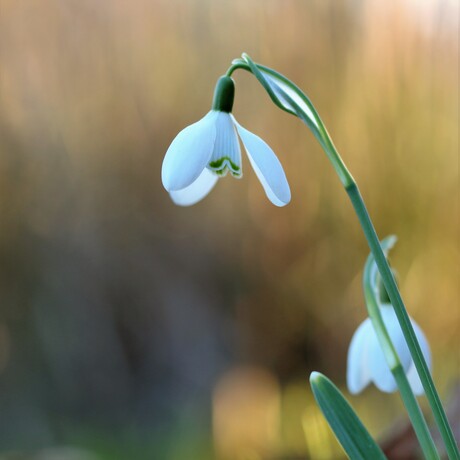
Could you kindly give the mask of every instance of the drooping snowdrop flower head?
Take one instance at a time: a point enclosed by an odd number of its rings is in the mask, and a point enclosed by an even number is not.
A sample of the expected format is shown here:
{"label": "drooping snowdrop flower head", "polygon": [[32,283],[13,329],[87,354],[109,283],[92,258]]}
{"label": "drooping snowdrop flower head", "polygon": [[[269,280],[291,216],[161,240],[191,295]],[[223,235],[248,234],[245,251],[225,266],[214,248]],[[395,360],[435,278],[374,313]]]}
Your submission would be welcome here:
{"label": "drooping snowdrop flower head", "polygon": [[283,169],[277,157],[268,145],[260,138],[238,124],[231,112],[233,105],[235,87],[231,77],[223,76],[217,82],[212,108],[204,118],[182,130],[173,141],[167,151],[162,166],[162,182],[174,202],[179,205],[186,206],[194,204],[204,198],[221,178],[229,173],[236,178],[242,178],[242,161],[239,137],[243,144],[250,162],[270,201],[277,206],[283,206],[289,203],[291,197],[288,183]]}
{"label": "drooping snowdrop flower head", "polygon": [[[372,381],[381,391],[389,393],[397,390],[397,384],[386,361],[370,319],[368,317],[358,328],[354,334],[348,351],[347,368],[347,385],[350,392],[356,394],[362,391]],[[424,391],[395,313],[391,304],[382,304],[380,308],[381,315],[412,389],[416,395],[421,395]],[[411,322],[428,366],[431,370],[431,358],[430,349],[425,335],[415,321],[411,320]]]}

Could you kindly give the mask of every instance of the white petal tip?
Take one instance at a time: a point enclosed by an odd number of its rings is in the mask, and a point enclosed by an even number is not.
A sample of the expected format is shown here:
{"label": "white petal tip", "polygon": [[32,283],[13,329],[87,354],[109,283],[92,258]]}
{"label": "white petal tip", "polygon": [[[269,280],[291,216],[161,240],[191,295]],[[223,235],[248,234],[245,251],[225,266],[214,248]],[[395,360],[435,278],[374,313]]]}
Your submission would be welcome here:
{"label": "white petal tip", "polygon": [[360,375],[352,375],[349,371],[347,374],[347,386],[349,393],[355,395],[360,393],[368,386],[369,382],[361,373],[361,369],[356,369],[356,373]]}
{"label": "white petal tip", "polygon": [[218,177],[205,168],[198,178],[190,185],[183,189],[175,191],[170,191],[170,197],[175,204],[181,206],[190,206],[197,203],[207,196],[218,181]]}
{"label": "white petal tip", "polygon": [[291,200],[291,198],[290,193],[288,198],[283,198],[283,200],[282,200],[278,198],[273,195],[271,196],[267,194],[268,197],[273,204],[278,207],[283,207],[289,204]]}
{"label": "white petal tip", "polygon": [[287,205],[291,199],[291,192],[282,165],[273,151],[262,139],[244,128],[234,120],[236,126],[249,158],[251,164],[264,189],[267,196],[272,203],[279,207]]}
{"label": "white petal tip", "polygon": [[350,394],[355,395],[356,395],[362,392],[364,388],[355,388],[347,384],[347,387]]}

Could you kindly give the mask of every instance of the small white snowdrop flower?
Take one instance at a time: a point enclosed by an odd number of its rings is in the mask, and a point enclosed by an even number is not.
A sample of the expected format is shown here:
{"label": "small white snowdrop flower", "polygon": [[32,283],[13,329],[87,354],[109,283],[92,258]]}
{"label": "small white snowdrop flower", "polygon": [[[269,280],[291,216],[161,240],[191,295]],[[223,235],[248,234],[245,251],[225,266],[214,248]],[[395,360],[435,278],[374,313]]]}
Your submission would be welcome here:
{"label": "small white snowdrop flower", "polygon": [[238,135],[241,140],[248,155],[249,160],[270,201],[277,206],[285,206],[291,199],[290,189],[284,171],[277,157],[268,145],[260,138],[239,125],[231,113],[234,97],[234,83],[231,77],[223,76],[217,82],[212,109],[204,118],[182,130],[173,141],[166,153],[162,167],[162,182],[174,202],[179,205],[186,206],[195,204],[207,195],[219,179],[229,172],[233,177],[242,178],[241,150]]}
{"label": "small white snowdrop flower", "polygon": [[[354,334],[348,351],[347,368],[347,385],[350,392],[355,395],[360,392],[372,381],[383,392],[391,393],[397,390],[397,385],[384,356],[369,317],[358,328]],[[391,304],[382,304],[380,310],[384,322],[414,394],[421,395],[424,391],[395,313]],[[431,358],[429,345],[425,336],[419,326],[412,319],[411,322],[428,366],[431,370]]]}

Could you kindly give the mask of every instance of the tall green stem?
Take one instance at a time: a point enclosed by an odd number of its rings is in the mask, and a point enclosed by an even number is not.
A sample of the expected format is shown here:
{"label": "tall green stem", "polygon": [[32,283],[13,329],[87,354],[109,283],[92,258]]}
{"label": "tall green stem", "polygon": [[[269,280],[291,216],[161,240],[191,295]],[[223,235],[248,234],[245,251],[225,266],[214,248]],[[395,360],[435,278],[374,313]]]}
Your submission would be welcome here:
{"label": "tall green stem", "polygon": [[274,70],[253,62],[249,56],[242,54],[243,59],[234,60],[227,73],[229,77],[235,69],[240,68],[253,73],[266,90],[275,104],[282,109],[300,118],[311,130],[326,153],[348,194],[355,210],[376,263],[399,322],[437,424],[446,447],[449,459],[454,460],[460,460],[460,453],[433,381],[422,353],[400,294],[393,276],[381,247],[375,230],[357,185],[335,147],[317,111],[306,95],[293,83],[284,76]]}
{"label": "tall green stem", "polygon": [[429,431],[417,400],[412,391],[403,368],[401,364],[399,364],[391,370],[398,386],[400,394],[406,408],[416,435],[426,459],[439,459],[439,456],[430,433]]}
{"label": "tall green stem", "polygon": [[[371,320],[386,361],[395,379],[399,389],[401,397],[406,408],[410,419],[419,442],[426,459],[433,460],[440,459],[436,448],[416,398],[413,392],[385,324],[381,312],[377,276],[378,270],[372,253],[368,258],[364,270],[363,281],[364,295],[369,316]],[[396,237],[391,237],[384,240],[381,245],[385,253],[394,243]]]}
{"label": "tall green stem", "polygon": [[438,394],[409,318],[392,273],[382,249],[375,230],[357,185],[355,183],[345,188],[346,189],[357,215],[374,258],[384,285],[393,306],[415,365],[419,375],[428,400],[445,445],[449,458],[459,460],[460,456],[457,445],[446,415],[443,408]]}

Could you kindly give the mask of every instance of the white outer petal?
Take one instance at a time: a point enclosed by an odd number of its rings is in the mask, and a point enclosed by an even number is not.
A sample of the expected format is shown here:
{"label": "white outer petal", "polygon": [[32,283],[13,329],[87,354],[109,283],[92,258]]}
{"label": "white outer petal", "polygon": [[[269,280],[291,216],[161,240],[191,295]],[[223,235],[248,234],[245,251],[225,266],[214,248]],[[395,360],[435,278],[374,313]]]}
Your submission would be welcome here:
{"label": "white outer petal", "polygon": [[200,201],[212,190],[218,179],[218,177],[205,168],[198,178],[191,184],[187,187],[183,189],[175,191],[171,191],[170,194],[171,198],[175,204],[182,206],[190,206]]}
{"label": "white outer petal", "polygon": [[372,336],[369,342],[369,358],[368,365],[372,380],[376,386],[380,391],[389,393],[393,392],[398,388],[395,380],[386,361],[374,330],[372,330]]}
{"label": "white outer petal", "polygon": [[173,141],[167,151],[162,166],[162,181],[164,186],[167,191],[175,191],[183,189],[193,183],[203,171],[207,164],[211,156],[216,136],[215,120],[219,112],[215,111],[210,111],[207,115],[197,122],[187,127],[180,132]]}
{"label": "white outer petal", "polygon": [[[375,332],[373,330],[373,338],[370,344],[370,352],[372,357],[370,360],[370,371],[375,384],[382,392],[393,392],[397,390],[397,385],[383,354]],[[411,358],[410,353],[400,326],[393,308],[391,305],[385,305],[380,308],[382,317],[395,349],[399,357],[402,367],[406,373],[411,366]]]}
{"label": "white outer petal", "polygon": [[283,206],[289,203],[291,198],[290,188],[281,164],[272,149],[259,137],[247,130],[237,123],[233,116],[232,117],[236,126],[246,151],[251,164],[267,195],[271,202],[277,206]]}
{"label": "white outer petal", "polygon": [[[428,366],[428,367],[431,372],[431,354],[428,342],[422,330],[415,321],[411,320],[412,325],[415,333]],[[424,390],[416,369],[415,365],[412,361],[409,369],[407,373],[407,377],[413,391],[417,395],[422,395],[424,392]]]}
{"label": "white outer petal", "polygon": [[371,381],[368,365],[368,343],[370,336],[373,332],[371,323],[368,317],[364,322],[362,322],[353,335],[348,351],[347,360],[347,385],[350,393],[355,394],[361,392]]}

